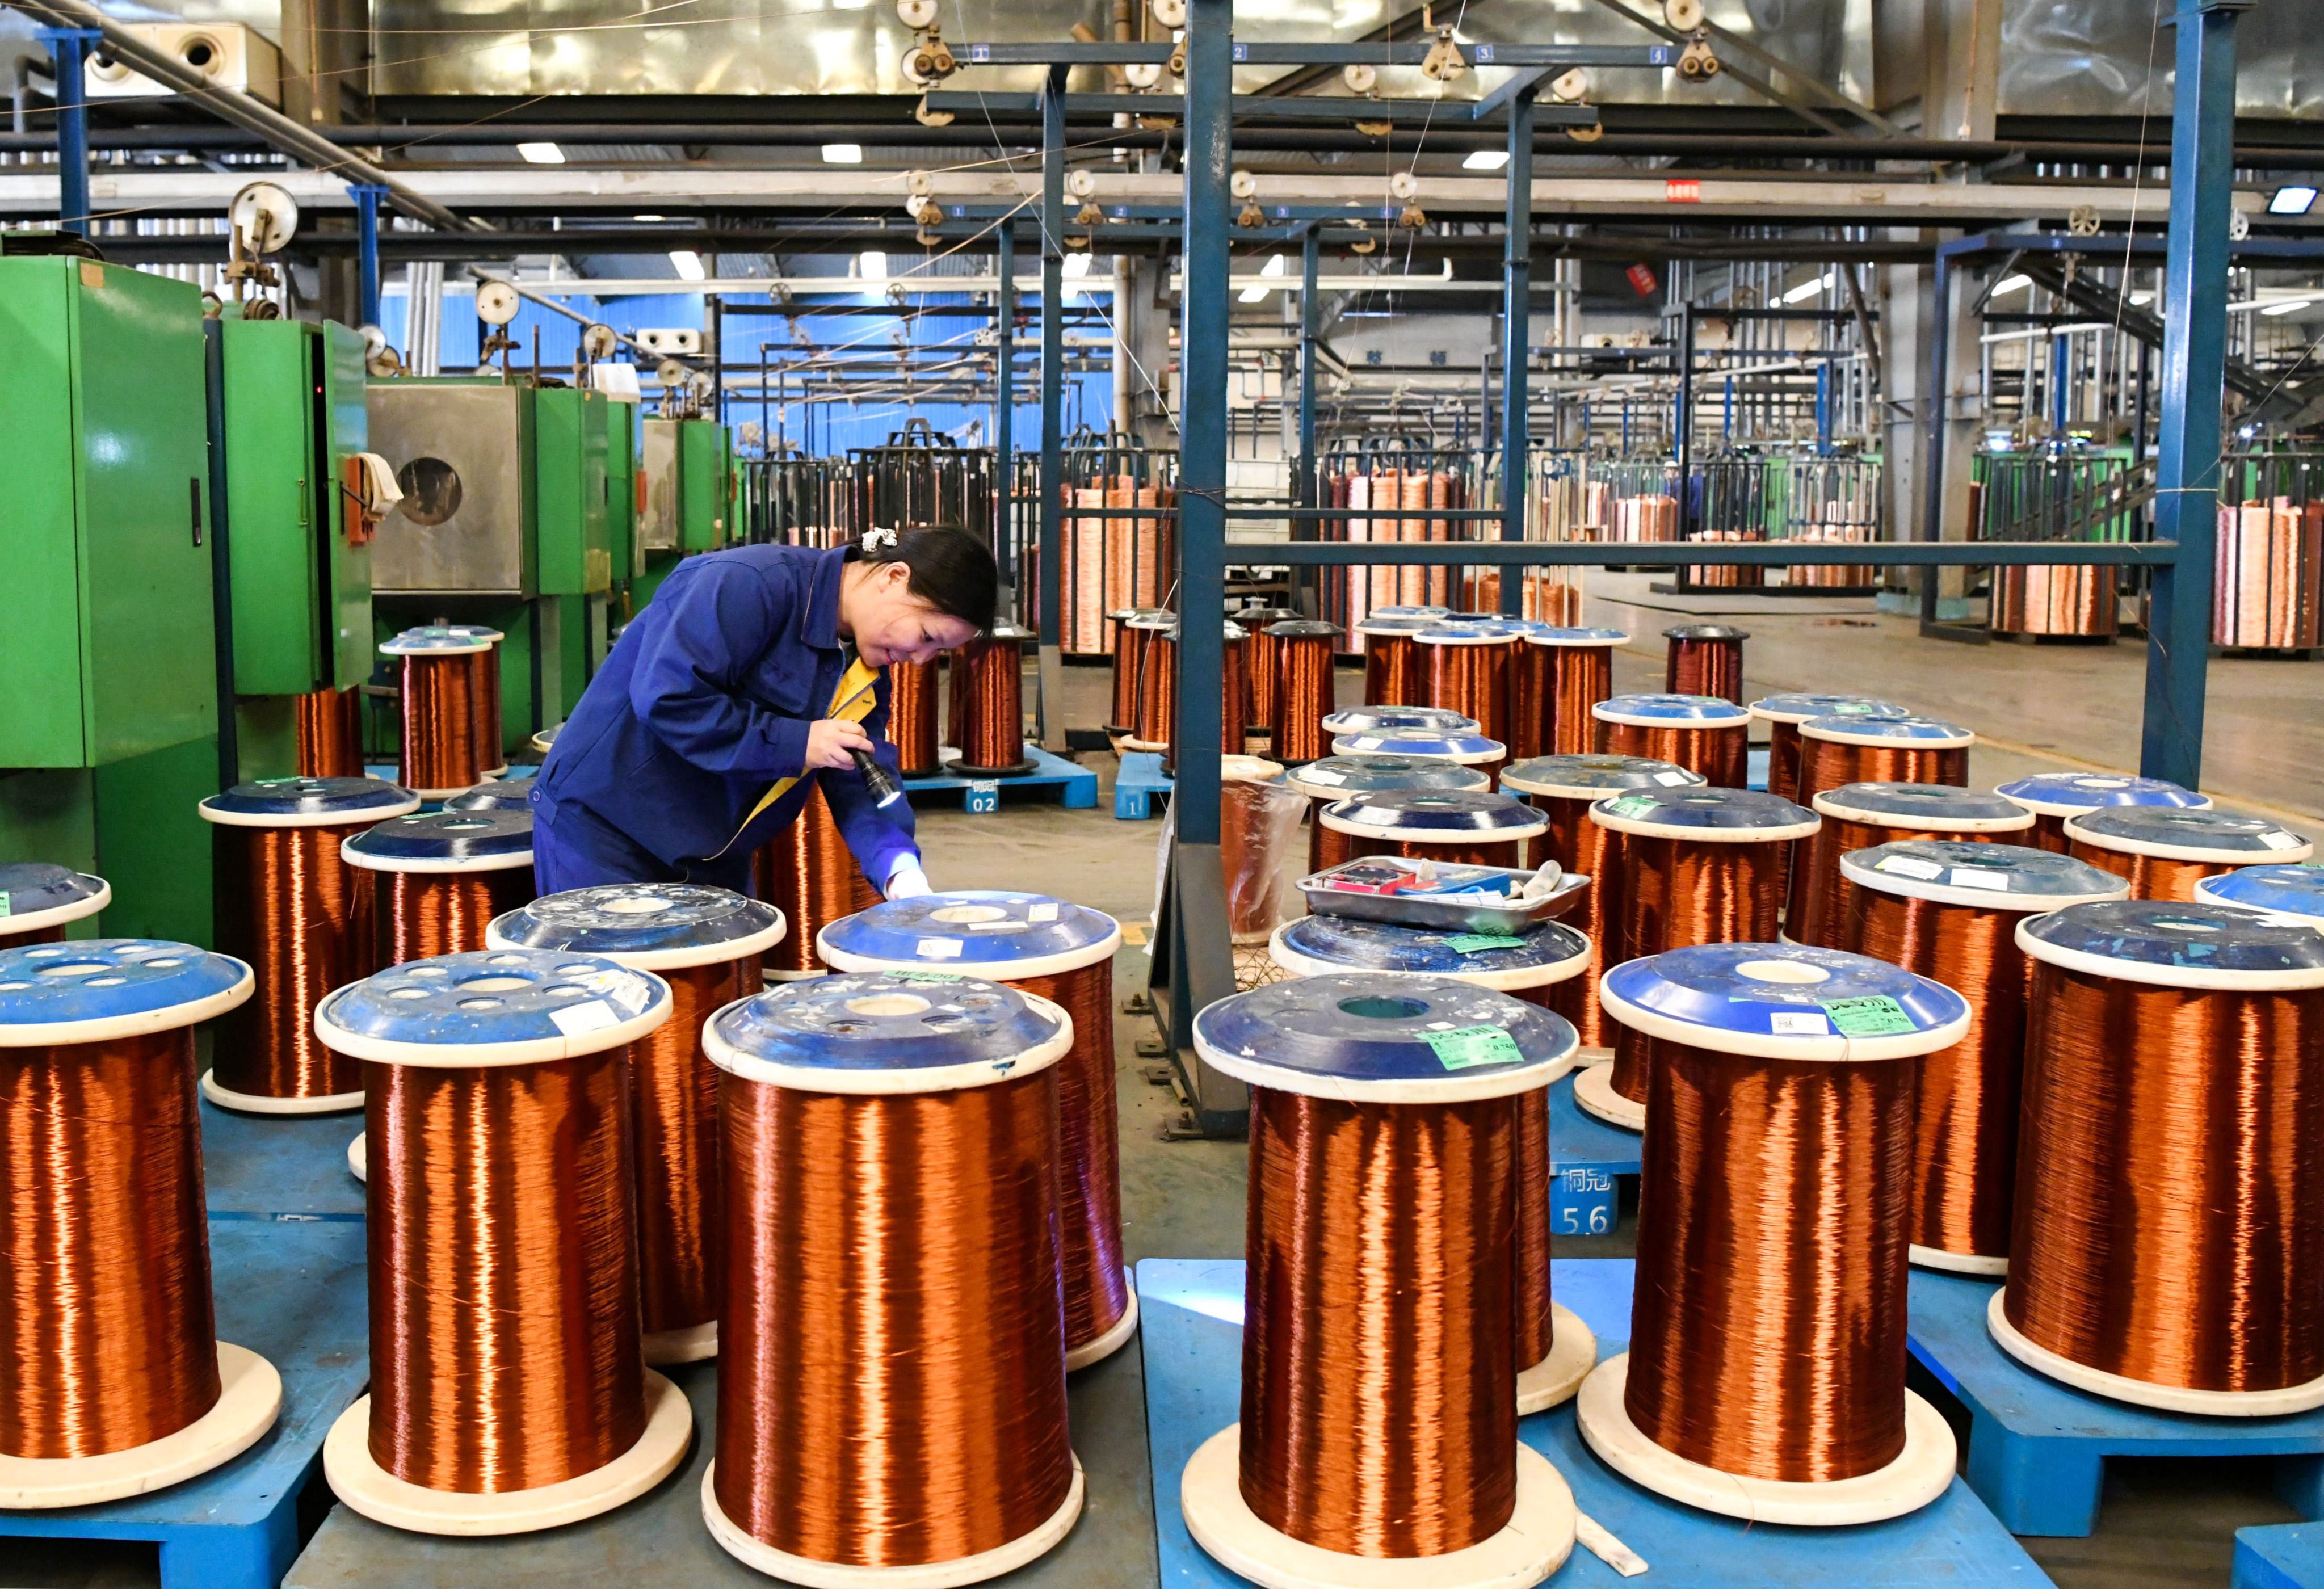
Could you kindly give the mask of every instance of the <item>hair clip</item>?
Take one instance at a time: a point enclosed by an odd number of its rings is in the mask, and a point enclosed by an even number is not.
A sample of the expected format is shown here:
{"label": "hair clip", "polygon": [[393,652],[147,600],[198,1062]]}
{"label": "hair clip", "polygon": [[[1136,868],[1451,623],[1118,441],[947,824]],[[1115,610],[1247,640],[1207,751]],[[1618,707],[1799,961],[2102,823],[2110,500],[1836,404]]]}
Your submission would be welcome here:
{"label": "hair clip", "polygon": [[872,527],[864,532],[862,541],[862,548],[867,551],[895,548],[899,540],[898,531],[891,528]]}

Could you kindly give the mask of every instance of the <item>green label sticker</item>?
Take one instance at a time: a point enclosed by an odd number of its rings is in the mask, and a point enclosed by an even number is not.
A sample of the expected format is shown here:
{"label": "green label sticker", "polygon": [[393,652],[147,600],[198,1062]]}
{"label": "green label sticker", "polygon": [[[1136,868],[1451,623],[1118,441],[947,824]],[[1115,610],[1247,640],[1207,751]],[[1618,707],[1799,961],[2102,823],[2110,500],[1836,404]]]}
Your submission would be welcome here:
{"label": "green label sticker", "polygon": [[1523,1058],[1510,1032],[1498,1026],[1479,1025],[1425,1034],[1426,1040],[1445,1069],[1457,1070],[1482,1065],[1519,1063]]}
{"label": "green label sticker", "polygon": [[1849,1037],[1870,1037],[1910,1033],[1919,1030],[1895,998],[1885,995],[1868,995],[1818,1002],[1841,1034]]}
{"label": "green label sticker", "polygon": [[1467,955],[1497,950],[1521,948],[1524,941],[1517,937],[1494,934],[1464,934],[1451,936],[1443,940],[1446,946],[1461,955]]}
{"label": "green label sticker", "polygon": [[1608,809],[1613,814],[1624,817],[1635,817],[1656,809],[1656,801],[1638,796],[1626,796],[1609,802]]}
{"label": "green label sticker", "polygon": [[5,891],[0,891],[0,918],[9,917],[12,913],[9,893]]}
{"label": "green label sticker", "polygon": [[898,970],[889,974],[898,980],[909,983],[954,984],[964,979],[958,974],[915,970]]}

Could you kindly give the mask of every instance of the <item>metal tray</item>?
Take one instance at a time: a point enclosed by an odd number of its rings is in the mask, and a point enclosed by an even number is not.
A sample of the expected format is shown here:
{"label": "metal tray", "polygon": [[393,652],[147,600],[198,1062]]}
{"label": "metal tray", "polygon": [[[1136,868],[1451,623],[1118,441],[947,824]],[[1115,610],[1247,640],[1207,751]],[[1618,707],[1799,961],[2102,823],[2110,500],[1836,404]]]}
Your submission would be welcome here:
{"label": "metal tray", "polygon": [[[1423,863],[1405,857],[1370,855],[1302,878],[1298,883],[1311,912],[1419,928],[1487,933],[1518,933],[1530,925],[1557,918],[1579,901],[1591,881],[1587,874],[1561,873],[1554,888],[1528,900],[1518,893],[1536,874],[1523,869],[1434,864],[1439,890],[1432,893],[1400,892],[1388,895],[1333,888],[1329,880],[1349,868],[1390,866],[1416,873]],[[1462,887],[1485,892],[1458,892]]]}

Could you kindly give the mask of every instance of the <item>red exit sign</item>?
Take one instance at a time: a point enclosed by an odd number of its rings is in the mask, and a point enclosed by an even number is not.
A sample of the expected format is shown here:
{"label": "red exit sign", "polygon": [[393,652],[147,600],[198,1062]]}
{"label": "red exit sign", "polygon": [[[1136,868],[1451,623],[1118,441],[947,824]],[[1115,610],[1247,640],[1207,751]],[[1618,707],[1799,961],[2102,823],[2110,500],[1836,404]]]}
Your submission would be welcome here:
{"label": "red exit sign", "polygon": [[1676,203],[1699,203],[1702,199],[1700,181],[1695,180],[1667,180],[1665,185],[1665,197],[1667,201]]}

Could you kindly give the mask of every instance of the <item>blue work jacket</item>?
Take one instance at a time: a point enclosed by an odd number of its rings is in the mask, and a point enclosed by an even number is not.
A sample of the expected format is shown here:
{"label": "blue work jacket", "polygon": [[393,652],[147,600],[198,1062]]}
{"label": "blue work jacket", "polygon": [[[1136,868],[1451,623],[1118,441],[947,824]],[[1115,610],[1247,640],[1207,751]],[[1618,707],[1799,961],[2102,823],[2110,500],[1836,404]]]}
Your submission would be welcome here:
{"label": "blue work jacket", "polygon": [[[847,659],[836,626],[844,550],[754,545],[686,558],[627,627],[558,734],[530,795],[536,819],[555,831],[562,813],[577,807],[682,874],[714,860],[745,857],[796,818],[816,781],[809,774],[754,818],[750,813],[776,781],[802,774],[810,722],[826,716]],[[904,800],[878,809],[853,769],[819,775],[836,825],[870,880],[882,887],[898,857],[917,855],[912,816]],[[876,707],[862,723],[888,771],[898,773],[897,755],[886,734],[891,688],[884,669],[876,686]]]}

